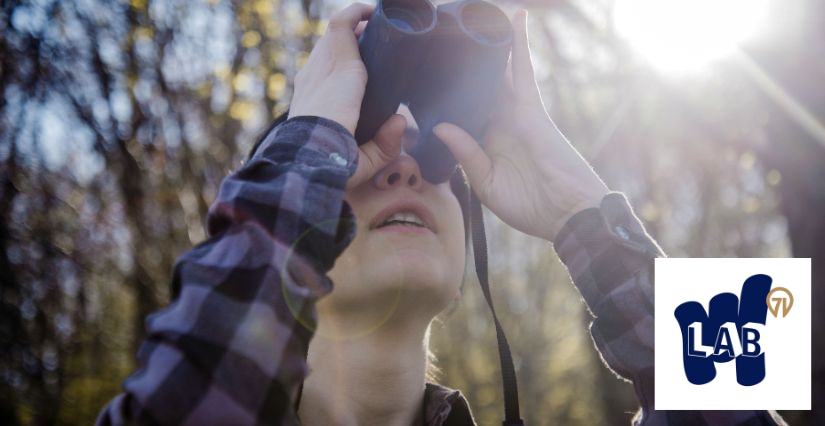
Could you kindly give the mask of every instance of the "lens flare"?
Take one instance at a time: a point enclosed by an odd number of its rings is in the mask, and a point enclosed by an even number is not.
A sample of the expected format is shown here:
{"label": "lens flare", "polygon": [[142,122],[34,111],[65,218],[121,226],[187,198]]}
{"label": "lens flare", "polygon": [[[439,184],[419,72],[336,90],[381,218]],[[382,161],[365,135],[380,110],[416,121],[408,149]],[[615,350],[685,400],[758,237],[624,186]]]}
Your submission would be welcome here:
{"label": "lens flare", "polygon": [[664,71],[679,71],[702,68],[714,60],[723,57],[735,49],[736,45],[754,33],[764,20],[768,0],[616,0],[613,17],[616,30],[643,56],[655,67]]}

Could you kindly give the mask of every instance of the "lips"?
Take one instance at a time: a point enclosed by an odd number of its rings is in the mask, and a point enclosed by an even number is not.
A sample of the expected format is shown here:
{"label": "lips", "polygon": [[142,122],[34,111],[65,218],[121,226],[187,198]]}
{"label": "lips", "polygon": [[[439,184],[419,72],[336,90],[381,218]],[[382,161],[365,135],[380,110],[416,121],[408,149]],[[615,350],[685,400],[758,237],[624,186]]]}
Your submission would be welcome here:
{"label": "lips", "polygon": [[433,232],[436,232],[433,216],[427,207],[418,202],[412,201],[403,201],[394,203],[379,212],[370,222],[369,229],[377,229],[387,225],[396,224],[420,227],[428,229]]}

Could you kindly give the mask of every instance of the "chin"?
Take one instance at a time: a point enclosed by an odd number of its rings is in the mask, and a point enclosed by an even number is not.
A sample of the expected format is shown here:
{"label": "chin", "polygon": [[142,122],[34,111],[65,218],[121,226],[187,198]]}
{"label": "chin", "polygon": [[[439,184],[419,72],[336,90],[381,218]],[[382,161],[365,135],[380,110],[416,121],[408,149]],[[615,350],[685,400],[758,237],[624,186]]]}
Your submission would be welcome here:
{"label": "chin", "polygon": [[383,276],[384,280],[391,281],[393,277],[403,277],[403,281],[428,281],[435,282],[446,281],[448,265],[446,265],[446,257],[441,253],[429,251],[418,247],[393,247],[386,250],[381,257],[373,263],[373,268]]}
{"label": "chin", "polygon": [[401,309],[434,316],[449,305],[459,290],[464,273],[465,257],[462,235],[448,238],[427,232],[412,233],[390,232],[361,232],[337,260],[330,275],[336,286],[327,303],[352,310],[391,308],[395,311]]}
{"label": "chin", "polygon": [[401,291],[407,294],[415,295],[416,299],[426,300],[430,303],[448,305],[460,285],[463,274],[463,262],[460,271],[455,271],[456,267],[443,253],[437,253],[429,252],[412,247],[392,248],[382,256],[381,260],[373,264],[373,282],[386,286],[388,290]]}

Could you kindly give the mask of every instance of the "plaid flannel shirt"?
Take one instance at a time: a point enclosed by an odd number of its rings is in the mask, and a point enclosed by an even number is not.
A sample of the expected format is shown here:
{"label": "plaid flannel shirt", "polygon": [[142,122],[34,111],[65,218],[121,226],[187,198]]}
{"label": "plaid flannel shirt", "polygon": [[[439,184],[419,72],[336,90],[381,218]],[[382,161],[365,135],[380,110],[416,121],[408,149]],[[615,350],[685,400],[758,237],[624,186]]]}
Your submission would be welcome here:
{"label": "plaid flannel shirt", "polygon": [[785,425],[784,420],[774,411],[728,411],[718,410],[696,411],[654,410],[654,258],[666,256],[652,237],[648,235],[623,194],[614,191],[603,198],[599,208],[590,208],[576,214],[561,229],[555,241],[555,248],[594,319],[590,328],[591,335],[606,365],[618,375],[632,382],[641,406],[633,423],[639,425]]}
{"label": "plaid flannel shirt", "polygon": [[[146,424],[204,425],[209,424],[299,424],[295,408],[307,369],[306,356],[316,319],[314,303],[333,288],[326,274],[355,235],[352,211],[344,199],[346,180],[355,172],[358,148],[351,134],[336,122],[316,117],[295,117],[272,129],[252,159],[223,181],[207,220],[210,238],[179,257],[173,272],[174,301],[166,308],[146,318],[147,337],[138,354],[141,368],[124,381],[124,391],[105,407],[98,418],[97,425]],[[775,424],[767,412],[662,412],[653,410],[653,312],[652,259],[663,254],[644,230],[621,194],[606,196],[601,209],[588,209],[574,216],[561,231],[555,245],[595,319],[590,331],[605,361],[619,374],[633,381],[643,407],[637,420],[643,424]],[[424,392],[424,420],[427,425],[474,424],[471,413],[461,392],[429,383]]]}

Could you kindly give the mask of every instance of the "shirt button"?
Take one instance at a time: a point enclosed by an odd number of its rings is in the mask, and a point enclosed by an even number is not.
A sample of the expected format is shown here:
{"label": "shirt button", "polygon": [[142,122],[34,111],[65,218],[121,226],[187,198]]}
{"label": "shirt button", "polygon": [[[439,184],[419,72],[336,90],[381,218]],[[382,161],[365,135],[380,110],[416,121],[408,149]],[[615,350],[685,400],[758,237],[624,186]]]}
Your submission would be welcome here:
{"label": "shirt button", "polygon": [[615,233],[623,239],[625,240],[629,240],[629,234],[627,230],[622,226],[615,226],[614,229]]}
{"label": "shirt button", "polygon": [[344,158],[339,154],[334,152],[334,153],[329,154],[329,159],[333,161],[335,163],[340,166],[344,166],[347,164],[347,160]]}

